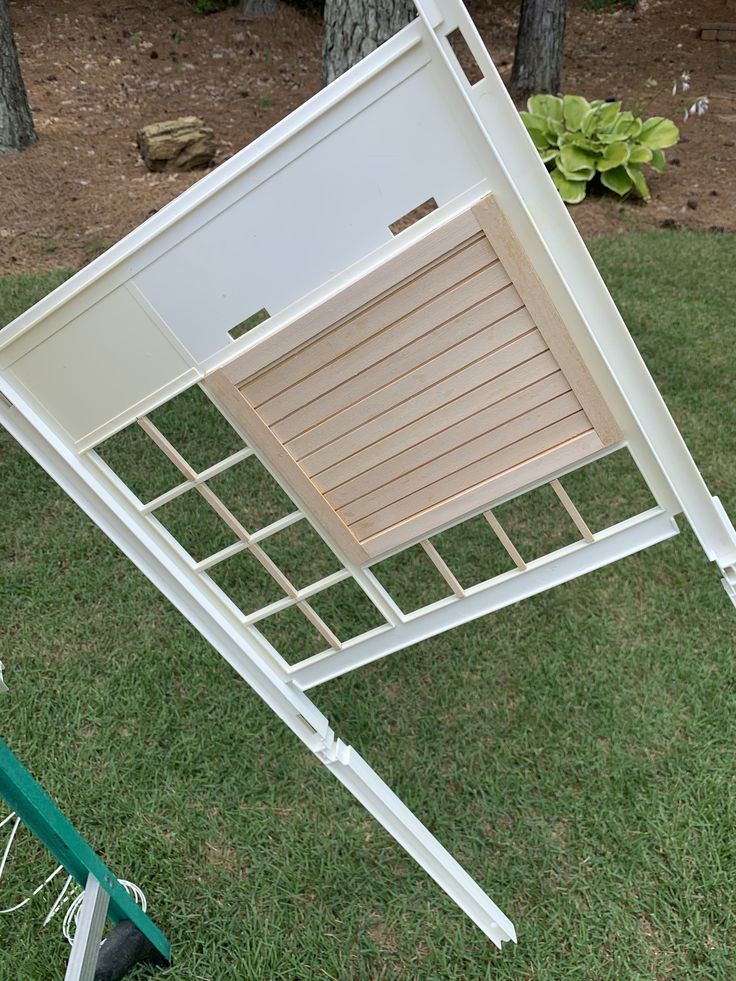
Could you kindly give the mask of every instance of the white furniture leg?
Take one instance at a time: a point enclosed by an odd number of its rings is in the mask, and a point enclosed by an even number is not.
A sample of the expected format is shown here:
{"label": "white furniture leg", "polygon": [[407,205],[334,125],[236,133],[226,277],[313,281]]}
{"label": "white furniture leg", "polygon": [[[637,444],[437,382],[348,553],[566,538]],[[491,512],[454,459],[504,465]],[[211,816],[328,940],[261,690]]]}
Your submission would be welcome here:
{"label": "white furniture leg", "polygon": [[65,976],[65,981],[94,981],[94,977],[109,903],[109,895],[101,886],[97,879],[89,875],[70,956]]}

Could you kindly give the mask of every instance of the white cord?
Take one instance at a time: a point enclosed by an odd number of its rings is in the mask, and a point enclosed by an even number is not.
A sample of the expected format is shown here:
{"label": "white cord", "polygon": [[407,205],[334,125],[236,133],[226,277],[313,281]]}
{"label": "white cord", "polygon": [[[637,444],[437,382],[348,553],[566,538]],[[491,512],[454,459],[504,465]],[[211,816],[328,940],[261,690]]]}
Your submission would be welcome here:
{"label": "white cord", "polygon": [[[72,901],[65,914],[62,926],[62,931],[69,944],[73,944],[74,936],[85,895],[84,891],[80,891]],[[145,914],[147,908],[147,900],[142,890],[135,884],[125,880],[118,880],[125,890],[141,908]]]}
{"label": "white cord", "polygon": [[[50,908],[43,922],[44,927],[52,920],[64,902],[70,898],[69,891],[74,888],[78,890],[67,909],[62,922],[62,931],[68,942],[72,945],[85,893],[75,884],[72,876],[68,875],[59,893]],[[14,820],[0,862],[0,880],[3,874],[11,848],[21,823],[21,819],[13,811],[0,822],[0,829]],[[14,906],[6,909],[0,909],[0,915],[14,912],[24,907],[54,879],[65,869],[60,865],[26,898]],[[144,893],[137,885],[126,880],[118,880],[125,890],[141,908],[144,913],[147,909],[147,901]]]}

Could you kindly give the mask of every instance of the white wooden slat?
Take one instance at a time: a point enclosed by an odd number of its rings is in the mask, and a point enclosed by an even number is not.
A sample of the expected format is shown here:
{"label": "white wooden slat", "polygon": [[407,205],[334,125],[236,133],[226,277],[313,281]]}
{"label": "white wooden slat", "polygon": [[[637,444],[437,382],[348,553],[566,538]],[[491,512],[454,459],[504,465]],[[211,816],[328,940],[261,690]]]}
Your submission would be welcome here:
{"label": "white wooden slat", "polygon": [[171,490],[162,494],[142,507],[141,512],[145,514],[150,513],[175,499],[191,488],[216,476],[253,455],[253,450],[246,447],[199,473],[197,477],[177,486]]}

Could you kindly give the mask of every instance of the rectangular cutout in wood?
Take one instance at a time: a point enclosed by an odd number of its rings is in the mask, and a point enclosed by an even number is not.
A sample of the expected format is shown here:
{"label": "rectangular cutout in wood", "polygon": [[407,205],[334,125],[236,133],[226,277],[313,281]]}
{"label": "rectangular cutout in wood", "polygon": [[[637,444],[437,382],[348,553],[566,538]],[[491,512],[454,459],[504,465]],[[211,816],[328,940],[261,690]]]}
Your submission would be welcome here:
{"label": "rectangular cutout in wood", "polygon": [[621,436],[552,303],[492,196],[487,197],[307,314],[205,378],[204,384],[353,562],[363,562],[430,535],[443,526],[591,456]]}

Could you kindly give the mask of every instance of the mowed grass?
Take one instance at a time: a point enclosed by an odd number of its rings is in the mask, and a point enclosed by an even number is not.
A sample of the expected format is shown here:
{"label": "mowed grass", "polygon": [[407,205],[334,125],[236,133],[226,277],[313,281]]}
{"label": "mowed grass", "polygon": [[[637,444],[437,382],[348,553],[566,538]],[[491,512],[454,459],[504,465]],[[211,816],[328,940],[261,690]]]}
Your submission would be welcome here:
{"label": "mowed grass", "polygon": [[[520,943],[498,952],[10,438],[0,432],[1,524],[0,653],[12,693],[1,700],[2,735],[117,873],[143,886],[153,915],[172,940],[176,961],[167,976],[185,981],[263,979],[526,979],[600,981],[733,979],[736,974],[736,643],[736,612],[690,531],[634,557],[356,672],[312,693],[340,736],[364,756],[516,922]],[[665,231],[598,240],[591,248],[713,492],[736,516],[736,344],[733,304],[736,238]],[[57,923],[40,928],[48,903],[40,900],[0,922],[0,981],[61,978],[67,950]],[[2,907],[51,869],[51,860],[28,842],[0,891]],[[0,324],[58,282],[58,277],[0,280]],[[606,492],[616,507],[640,493],[633,475],[624,468]],[[419,556],[393,572],[402,593],[422,592]],[[454,534],[453,554],[483,557],[471,526]],[[522,535],[546,514],[544,502],[514,526]]]}

